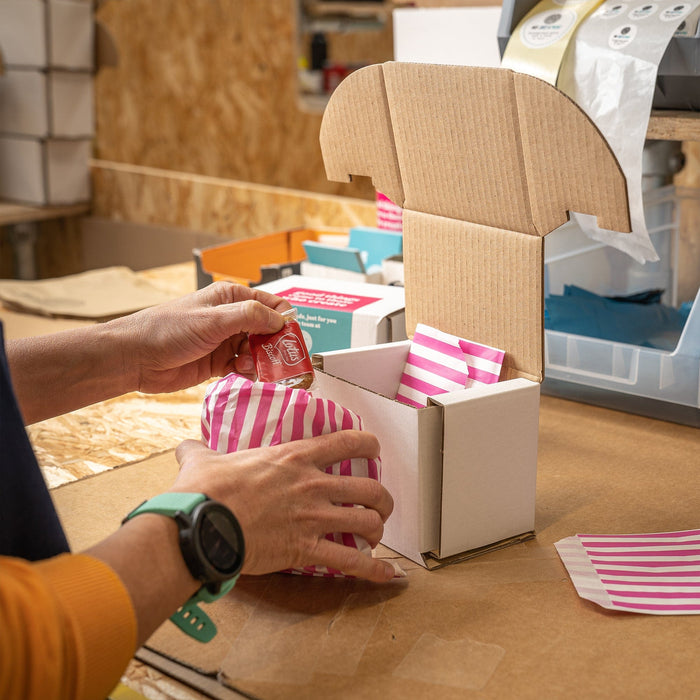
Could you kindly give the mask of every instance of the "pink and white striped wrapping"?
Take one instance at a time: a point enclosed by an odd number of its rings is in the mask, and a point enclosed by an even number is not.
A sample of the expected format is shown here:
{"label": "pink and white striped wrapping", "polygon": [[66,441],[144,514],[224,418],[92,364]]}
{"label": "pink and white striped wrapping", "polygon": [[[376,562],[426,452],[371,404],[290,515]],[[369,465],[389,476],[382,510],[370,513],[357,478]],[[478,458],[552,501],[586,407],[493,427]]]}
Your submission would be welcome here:
{"label": "pink and white striped wrapping", "polygon": [[556,542],[555,546],[580,597],[593,602],[606,609],[660,615],[700,613],[700,529],[675,532],[614,535],[575,535]]}
{"label": "pink and white striped wrapping", "polygon": [[428,397],[469,387],[475,384],[490,384],[498,381],[504,356],[504,351],[480,344],[468,341],[423,324],[418,324],[412,340],[396,397],[398,401],[420,408],[426,405]]}
{"label": "pink and white striped wrapping", "polygon": [[[232,373],[210,385],[205,394],[201,423],[202,436],[210,448],[223,453],[279,444],[347,429],[362,430],[362,421],[356,414],[331,401],[314,397],[306,390],[289,388],[272,383],[254,382]],[[333,474],[367,477],[379,480],[380,461],[357,458],[329,465],[325,471]],[[327,539],[370,553],[371,549],[365,539],[348,533],[328,533]],[[340,571],[319,566],[310,566],[292,570],[294,573],[319,576],[344,576]]]}
{"label": "pink and white striped wrapping", "polygon": [[403,209],[399,206],[395,204],[381,192],[377,191],[376,194],[377,220],[377,227],[381,229],[401,232],[403,228],[402,220],[403,216]]}

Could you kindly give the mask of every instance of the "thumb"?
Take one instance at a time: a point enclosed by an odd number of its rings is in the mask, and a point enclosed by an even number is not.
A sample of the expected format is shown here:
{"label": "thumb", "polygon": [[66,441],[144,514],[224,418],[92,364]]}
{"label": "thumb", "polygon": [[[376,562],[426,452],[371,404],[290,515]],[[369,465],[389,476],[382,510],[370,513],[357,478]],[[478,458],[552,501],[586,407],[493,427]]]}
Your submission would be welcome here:
{"label": "thumb", "polygon": [[198,456],[202,456],[207,452],[212,451],[201,441],[192,439],[188,439],[180,443],[175,450],[175,455],[181,469],[186,467],[186,465],[194,460],[197,460]]}

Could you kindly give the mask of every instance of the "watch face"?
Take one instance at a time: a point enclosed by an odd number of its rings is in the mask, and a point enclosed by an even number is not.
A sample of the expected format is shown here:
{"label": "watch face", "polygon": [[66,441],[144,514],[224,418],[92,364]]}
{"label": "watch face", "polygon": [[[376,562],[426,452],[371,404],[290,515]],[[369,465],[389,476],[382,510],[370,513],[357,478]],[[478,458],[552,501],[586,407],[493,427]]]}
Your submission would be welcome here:
{"label": "watch face", "polygon": [[201,547],[205,555],[213,567],[223,573],[236,574],[241,564],[241,553],[243,549],[243,544],[240,529],[234,525],[225,509],[212,508],[202,515],[199,533]]}

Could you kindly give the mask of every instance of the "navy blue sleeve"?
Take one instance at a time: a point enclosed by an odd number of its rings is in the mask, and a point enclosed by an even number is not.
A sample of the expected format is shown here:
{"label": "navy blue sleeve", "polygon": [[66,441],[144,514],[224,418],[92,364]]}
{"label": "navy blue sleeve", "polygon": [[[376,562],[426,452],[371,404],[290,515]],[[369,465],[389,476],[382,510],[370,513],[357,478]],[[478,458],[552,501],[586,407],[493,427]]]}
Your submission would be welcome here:
{"label": "navy blue sleeve", "polygon": [[14,394],[4,347],[4,333],[0,322],[0,554],[19,557],[33,561],[50,557],[69,550],[69,546],[35,456]]}

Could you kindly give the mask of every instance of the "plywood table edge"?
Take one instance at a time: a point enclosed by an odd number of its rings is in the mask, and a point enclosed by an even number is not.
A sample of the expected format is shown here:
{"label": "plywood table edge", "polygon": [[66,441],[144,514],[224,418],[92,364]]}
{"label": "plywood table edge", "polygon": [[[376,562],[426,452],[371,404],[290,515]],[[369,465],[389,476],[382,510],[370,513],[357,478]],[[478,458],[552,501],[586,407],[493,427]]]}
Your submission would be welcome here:
{"label": "plywood table edge", "polygon": [[653,110],[650,117],[646,138],[654,140],[700,141],[700,112],[661,110]]}

